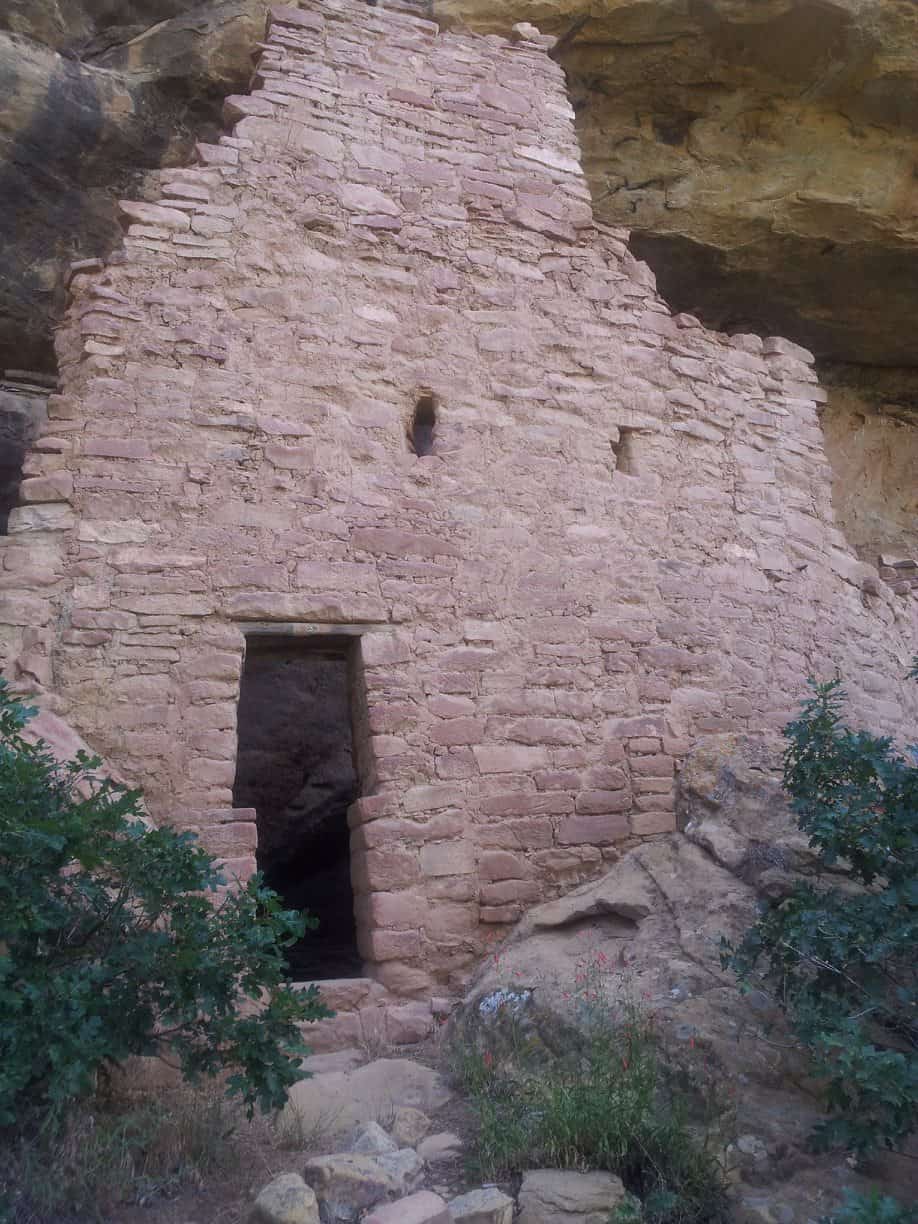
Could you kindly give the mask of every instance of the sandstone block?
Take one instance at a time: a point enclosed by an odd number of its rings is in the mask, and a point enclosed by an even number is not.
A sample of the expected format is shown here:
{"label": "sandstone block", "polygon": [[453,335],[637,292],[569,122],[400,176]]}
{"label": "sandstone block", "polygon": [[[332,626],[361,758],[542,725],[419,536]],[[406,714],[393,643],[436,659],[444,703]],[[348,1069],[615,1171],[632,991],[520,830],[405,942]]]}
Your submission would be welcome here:
{"label": "sandstone block", "polygon": [[558,828],[557,837],[559,845],[574,845],[586,843],[597,845],[609,845],[621,840],[628,835],[629,823],[627,816],[622,812],[612,812],[604,814],[578,815],[562,821]]}
{"label": "sandstone block", "polygon": [[672,832],[676,831],[676,815],[674,811],[652,810],[633,812],[630,819],[632,832],[638,836],[646,836],[656,834]]}
{"label": "sandstone block", "polygon": [[56,503],[41,503],[12,509],[9,514],[7,530],[10,535],[32,532],[61,531],[68,530],[76,525],[76,517],[68,505]]}
{"label": "sandstone block", "polygon": [[470,844],[461,842],[441,842],[427,844],[421,848],[420,857],[421,869],[425,877],[460,875],[474,872],[476,867],[474,849]]}
{"label": "sandstone block", "polygon": [[606,1224],[617,1205],[625,1199],[626,1191],[620,1179],[610,1173],[600,1172],[585,1173],[556,1170],[536,1170],[524,1173],[519,1196],[520,1213],[517,1224]]}
{"label": "sandstone block", "polygon": [[515,854],[502,851],[487,851],[480,856],[478,867],[482,879],[490,881],[513,879],[524,879],[531,876],[532,870],[526,860]]}
{"label": "sandstone block", "polygon": [[430,1119],[423,1111],[406,1106],[397,1109],[393,1118],[390,1130],[393,1137],[401,1147],[412,1147],[417,1149],[419,1143],[424,1139],[430,1128]]}
{"label": "sandstone block", "polygon": [[399,1150],[399,1146],[376,1121],[369,1121],[360,1126],[351,1141],[348,1149],[353,1153],[372,1156],[395,1152]]}
{"label": "sandstone block", "polygon": [[381,927],[420,927],[427,911],[423,897],[407,892],[373,892],[357,901],[357,913],[366,912],[369,925]]}
{"label": "sandstone block", "polygon": [[547,752],[542,748],[507,745],[505,746],[479,746],[472,749],[480,771],[484,774],[499,773],[528,773],[548,765]]}
{"label": "sandstone block", "polygon": [[514,1201],[496,1187],[491,1186],[470,1191],[450,1200],[449,1207],[452,1219],[457,1224],[512,1224],[514,1211]]}
{"label": "sandstone block", "polygon": [[355,891],[364,893],[408,887],[418,881],[421,873],[417,853],[396,846],[373,849],[351,859],[351,879]]}
{"label": "sandstone block", "polygon": [[399,1046],[415,1044],[424,1040],[429,1036],[433,1028],[433,1018],[429,1004],[424,1002],[411,1002],[399,1007],[391,1007],[387,1009],[385,1026],[387,1039],[392,1045]]}
{"label": "sandstone block", "polygon": [[[304,1134],[319,1130],[329,1134],[347,1135],[359,1124],[369,1121],[388,1121],[397,1109],[408,1106],[431,1114],[451,1100],[452,1092],[435,1071],[409,1059],[378,1059],[350,1072],[333,1071],[317,1075],[292,1087],[281,1121],[289,1126],[297,1117]],[[311,1024],[304,1033],[306,1041],[311,1042]]]}
{"label": "sandstone block", "polygon": [[465,793],[461,787],[453,784],[444,783],[409,788],[404,794],[403,800],[406,811],[411,812],[433,811],[462,804],[465,798]]}
{"label": "sandstone block", "polygon": [[482,906],[504,906],[513,902],[532,902],[538,899],[541,894],[540,886],[536,881],[530,880],[509,879],[490,883],[482,883],[479,892],[479,896]]}
{"label": "sandstone block", "polygon": [[129,220],[151,225],[162,227],[169,230],[188,230],[190,226],[190,220],[188,214],[181,210],[148,203],[122,200],[118,205],[120,213]]}
{"label": "sandstone block", "polygon": [[25,479],[19,485],[19,495],[21,500],[27,502],[40,502],[44,503],[65,502],[72,500],[74,486],[72,473],[63,471],[44,476],[38,476]]}
{"label": "sandstone block", "polygon": [[332,1221],[350,1224],[362,1218],[368,1210],[380,1203],[401,1198],[416,1188],[423,1176],[424,1163],[413,1149],[403,1149],[391,1153],[372,1156],[343,1153],[314,1157],[307,1161],[303,1177],[315,1192],[323,1215]]}
{"label": "sandstone block", "polygon": [[580,792],[575,798],[575,810],[578,815],[585,815],[611,813],[616,813],[626,811],[632,806],[632,799],[629,790],[617,789],[615,790],[592,790]]}
{"label": "sandstone block", "polygon": [[641,776],[671,778],[674,772],[674,761],[672,757],[661,755],[650,755],[632,758],[629,764],[633,775]]}
{"label": "sandstone block", "polygon": [[396,960],[410,960],[416,958],[421,951],[420,938],[418,931],[369,930],[358,932],[358,949],[362,957],[366,960],[378,962]]}
{"label": "sandstone block", "polygon": [[451,1224],[452,1218],[445,1202],[440,1196],[428,1190],[423,1190],[394,1202],[378,1207],[365,1217],[364,1224]]}
{"label": "sandstone block", "polygon": [[319,1211],[315,1194],[298,1173],[285,1173],[277,1176],[259,1192],[249,1218],[250,1224],[319,1224]]}
{"label": "sandstone block", "polygon": [[400,206],[393,200],[375,188],[360,184],[348,183],[341,188],[341,203],[349,211],[362,214],[379,214],[391,216],[398,216],[401,211]]}

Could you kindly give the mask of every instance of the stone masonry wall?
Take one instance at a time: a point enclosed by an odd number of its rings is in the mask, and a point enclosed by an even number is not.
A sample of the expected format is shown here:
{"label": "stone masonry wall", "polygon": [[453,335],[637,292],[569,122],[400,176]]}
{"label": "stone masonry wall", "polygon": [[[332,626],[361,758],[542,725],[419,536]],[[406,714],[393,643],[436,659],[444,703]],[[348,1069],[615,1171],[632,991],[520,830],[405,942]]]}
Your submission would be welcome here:
{"label": "stone masonry wall", "polygon": [[[671,317],[647,268],[630,257],[624,233],[594,226],[561,72],[531,27],[514,40],[446,34],[414,15],[347,0],[313,0],[303,9],[275,9],[250,95],[226,101],[233,134],[199,150],[201,165],[151,181],[159,202],[125,203],[128,228],[120,261],[75,270],[72,305],[57,341],[62,378],[1,548],[1,638],[8,675],[34,689],[127,777],[144,787],[152,815],[197,830],[239,872],[251,868],[253,813],[232,809],[237,699],[246,631],[269,623],[291,632],[345,625],[358,635],[356,750],[363,797],[352,808],[352,857],[361,951],[371,975],[403,996],[457,987],[486,942],[530,904],[595,874],[626,845],[674,827],[673,774],[693,738],[713,732],[780,727],[802,693],[807,672],[845,674],[857,720],[895,733],[918,730],[916,699],[901,682],[916,641],[913,597],[897,595],[851,552],[834,523],[818,411],[823,398],[806,352],[783,340],[713,335],[688,316]],[[433,395],[438,415],[432,454],[418,458],[406,439],[416,402]]]}

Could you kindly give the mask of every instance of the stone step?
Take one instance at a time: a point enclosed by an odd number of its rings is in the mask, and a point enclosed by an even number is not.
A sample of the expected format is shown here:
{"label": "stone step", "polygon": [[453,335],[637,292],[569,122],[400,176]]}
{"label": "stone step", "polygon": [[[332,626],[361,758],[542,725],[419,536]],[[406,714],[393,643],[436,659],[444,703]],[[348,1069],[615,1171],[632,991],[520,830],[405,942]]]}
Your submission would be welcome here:
{"label": "stone step", "polygon": [[314,1053],[323,1054],[356,1047],[378,1050],[387,1047],[413,1045],[425,1041],[457,1002],[449,998],[407,1001],[391,994],[382,984],[369,978],[349,978],[322,981],[290,983],[294,989],[305,990],[316,984],[323,1002],[336,1013],[332,1018],[300,1025],[304,1038]]}

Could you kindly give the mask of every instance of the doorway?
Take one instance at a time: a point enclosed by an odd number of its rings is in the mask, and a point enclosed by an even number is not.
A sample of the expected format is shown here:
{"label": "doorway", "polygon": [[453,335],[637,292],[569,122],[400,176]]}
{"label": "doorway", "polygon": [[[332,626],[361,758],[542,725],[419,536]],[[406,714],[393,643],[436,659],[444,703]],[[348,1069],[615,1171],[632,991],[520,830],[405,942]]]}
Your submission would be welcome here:
{"label": "doorway", "polygon": [[258,868],[289,909],[306,910],[319,920],[319,927],[286,951],[290,976],[298,981],[360,976],[363,968],[357,952],[347,810],[359,795],[353,750],[354,638],[321,635],[277,636],[247,635],[238,714],[238,746],[233,804],[256,809]]}

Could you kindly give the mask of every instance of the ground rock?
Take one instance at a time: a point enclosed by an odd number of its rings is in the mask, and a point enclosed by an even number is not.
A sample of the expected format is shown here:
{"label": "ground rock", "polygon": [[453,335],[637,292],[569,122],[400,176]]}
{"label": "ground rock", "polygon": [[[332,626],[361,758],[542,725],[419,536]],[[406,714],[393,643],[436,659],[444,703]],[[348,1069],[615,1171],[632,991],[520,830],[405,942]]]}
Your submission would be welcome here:
{"label": "ground rock", "polygon": [[380,1121],[384,1126],[390,1124],[399,1108],[407,1105],[425,1112],[433,1112],[448,1102],[452,1094],[440,1076],[428,1067],[408,1059],[380,1059],[348,1072],[333,1072],[317,1075],[292,1087],[282,1118],[282,1126],[298,1128],[305,1135],[317,1132],[327,1135],[347,1134],[359,1124],[370,1121]]}
{"label": "ground rock", "polygon": [[[497,953],[484,964],[449,1025],[466,1047],[484,1046],[498,1053],[526,1049],[540,1057],[562,1052],[579,1038],[585,1014],[602,1010],[613,1020],[627,1016],[635,1001],[656,1013],[661,1040],[668,1053],[703,1079],[712,1076],[727,1105],[731,1130],[723,1135],[728,1162],[738,1176],[737,1197],[756,1204],[772,1198],[795,1206],[794,1224],[807,1218],[796,1205],[811,1200],[826,1214],[837,1204],[844,1185],[867,1191],[869,1181],[850,1170],[839,1172],[835,1156],[812,1154],[807,1139],[823,1112],[808,1062],[772,999],[758,989],[741,995],[735,977],[721,968],[721,937],[735,940],[751,925],[762,899],[780,896],[813,869],[813,854],[799,833],[780,787],[780,743],[766,736],[718,735],[707,738],[688,755],[679,783],[676,814],[683,831],[627,851],[603,878],[528,912]],[[907,1199],[912,1192],[907,1160],[884,1157],[884,1178]],[[579,974],[600,1001],[584,1010]]]}
{"label": "ground rock", "polygon": [[457,1224],[512,1224],[514,1211],[514,1200],[495,1187],[489,1186],[467,1192],[450,1200],[449,1207],[452,1219]]}
{"label": "ground rock", "polygon": [[360,1218],[363,1213],[380,1203],[401,1198],[415,1190],[422,1182],[424,1163],[412,1149],[403,1149],[392,1153],[373,1156],[344,1153],[314,1157],[307,1161],[304,1172],[305,1181],[313,1188],[320,1203],[323,1224],[347,1224]]}
{"label": "ground rock", "polygon": [[607,1224],[612,1211],[627,1195],[621,1180],[610,1173],[596,1171],[584,1173],[559,1170],[535,1170],[524,1173],[519,1196],[520,1213],[517,1224]]}
{"label": "ground rock", "polygon": [[364,1124],[359,1128],[350,1145],[350,1150],[356,1154],[371,1155],[377,1155],[388,1154],[399,1150],[399,1145],[376,1121],[371,1121]]}
{"label": "ground rock", "polygon": [[425,1190],[406,1197],[397,1201],[374,1209],[364,1220],[363,1224],[451,1224],[452,1217],[445,1201],[438,1194]]}
{"label": "ground rock", "polygon": [[249,1218],[251,1224],[319,1224],[319,1212],[315,1194],[298,1173],[285,1173],[277,1176],[259,1192]]}
{"label": "ground rock", "polygon": [[303,1069],[314,1075],[332,1072],[346,1072],[351,1071],[364,1064],[367,1060],[361,1050],[354,1048],[350,1048],[326,1053],[309,1055],[303,1062]]}
{"label": "ground rock", "polygon": [[453,1133],[444,1132],[426,1137],[418,1146],[418,1153],[425,1162],[432,1164],[451,1159],[462,1151],[463,1145],[461,1138]]}
{"label": "ground rock", "polygon": [[431,1123],[429,1118],[423,1111],[408,1106],[404,1106],[396,1110],[389,1129],[394,1140],[402,1147],[417,1147],[430,1130]]}

